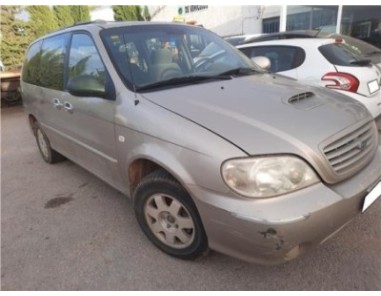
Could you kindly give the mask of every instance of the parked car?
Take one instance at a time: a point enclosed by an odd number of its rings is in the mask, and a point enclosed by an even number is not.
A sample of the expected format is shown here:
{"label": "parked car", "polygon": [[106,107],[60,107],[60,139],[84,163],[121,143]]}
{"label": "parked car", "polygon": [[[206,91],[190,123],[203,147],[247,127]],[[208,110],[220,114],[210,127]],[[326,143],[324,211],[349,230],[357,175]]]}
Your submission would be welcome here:
{"label": "parked car", "polygon": [[246,35],[236,35],[223,37],[224,40],[234,46],[238,46],[237,45],[246,43],[247,41],[258,37],[264,35],[262,34],[250,34]]}
{"label": "parked car", "polygon": [[372,63],[371,59],[366,56],[361,54],[360,50],[348,44],[342,39],[324,38],[308,38],[300,39],[289,39],[258,42],[237,46],[241,51],[250,58],[261,56],[265,56],[269,58],[271,62],[270,72],[277,73],[299,80],[302,84],[310,84],[324,86],[346,95],[364,104],[371,113],[374,118],[381,114],[381,93],[380,89],[381,79],[381,62],[375,65]]}
{"label": "parked car", "polygon": [[231,38],[225,38],[225,40],[235,46],[245,44],[256,42],[275,40],[291,39],[300,38],[339,38],[345,40],[348,44],[353,43],[356,47],[363,48],[367,52],[379,52],[380,50],[381,43],[378,32],[373,36],[377,36],[372,39],[372,42],[365,42],[369,39],[362,40],[346,35],[332,32],[334,26],[326,29],[303,30],[287,31],[284,32],[266,33],[250,35],[243,35],[235,36]]}
{"label": "parked car", "polygon": [[0,59],[0,76],[1,88],[0,86],[1,94],[1,101],[3,105],[10,105],[21,104],[20,83],[21,65],[17,65],[12,67],[5,68],[3,64]]}
{"label": "parked car", "polygon": [[[249,59],[212,32],[199,27],[178,24],[132,22],[128,23],[98,22],[69,27],[36,40],[29,46],[22,73],[22,91],[24,106],[42,158],[49,164],[67,157],[96,175],[132,199],[138,223],[149,240],[167,254],[184,259],[193,259],[205,253],[208,248],[249,261],[264,263],[279,263],[295,258],[324,241],[371,205],[381,194],[381,154],[375,122],[362,104],[324,88],[303,85],[283,76],[266,73]],[[195,62],[188,47],[189,35],[203,40],[200,44],[213,44],[225,53],[202,58]],[[168,39],[173,45],[167,49]]]}
{"label": "parked car", "polygon": [[361,55],[371,60],[373,64],[377,65],[381,63],[381,49],[369,43],[364,41],[347,35],[335,33],[329,33],[325,31],[319,30],[298,30],[296,31],[292,31],[271,33],[267,33],[252,35],[247,35],[235,36],[237,42],[232,42],[228,39],[224,39],[235,46],[257,42],[276,40],[290,39],[301,38],[333,38],[337,40],[344,40],[346,44],[348,44],[357,55]]}

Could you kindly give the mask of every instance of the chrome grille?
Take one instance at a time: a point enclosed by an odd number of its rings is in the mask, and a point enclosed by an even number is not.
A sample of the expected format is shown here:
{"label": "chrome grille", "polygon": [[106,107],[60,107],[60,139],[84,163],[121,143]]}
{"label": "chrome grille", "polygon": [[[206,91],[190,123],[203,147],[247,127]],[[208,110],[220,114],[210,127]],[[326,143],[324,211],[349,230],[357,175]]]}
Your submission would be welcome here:
{"label": "chrome grille", "polygon": [[323,148],[323,152],[334,172],[339,175],[350,173],[362,167],[373,157],[375,149],[377,146],[377,131],[373,122],[368,123],[337,139]]}

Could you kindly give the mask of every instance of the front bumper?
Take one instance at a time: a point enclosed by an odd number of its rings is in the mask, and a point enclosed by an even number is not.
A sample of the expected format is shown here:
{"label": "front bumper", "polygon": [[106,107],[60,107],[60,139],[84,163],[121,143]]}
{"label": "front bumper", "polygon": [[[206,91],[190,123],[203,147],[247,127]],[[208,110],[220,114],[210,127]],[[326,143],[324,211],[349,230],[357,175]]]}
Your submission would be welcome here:
{"label": "front bumper", "polygon": [[251,262],[267,264],[278,264],[296,258],[310,248],[323,242],[339,230],[361,212],[364,198],[367,194],[381,179],[381,148],[379,148],[372,162],[360,172],[346,181],[330,186],[320,183],[293,193],[273,198],[256,200],[237,197],[233,193],[226,195],[193,185],[188,187],[193,197],[200,214],[208,239],[210,248],[225,254]]}

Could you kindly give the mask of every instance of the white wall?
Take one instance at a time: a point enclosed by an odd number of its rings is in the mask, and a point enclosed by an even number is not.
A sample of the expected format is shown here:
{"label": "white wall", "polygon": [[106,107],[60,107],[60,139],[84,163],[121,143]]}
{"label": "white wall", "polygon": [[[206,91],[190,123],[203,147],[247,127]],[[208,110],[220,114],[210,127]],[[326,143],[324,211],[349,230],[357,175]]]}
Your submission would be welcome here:
{"label": "white wall", "polygon": [[[206,28],[222,36],[226,36],[240,34],[249,34],[260,33],[262,29],[262,21],[258,15],[258,6],[253,5],[249,6],[213,6],[209,5],[207,9],[194,12],[186,13],[182,14],[186,21],[197,21],[197,24],[201,24]],[[178,15],[178,9],[182,7],[185,12],[184,6],[180,6],[166,6],[162,9],[153,17],[152,21],[172,21],[174,17]],[[155,7],[151,7],[151,14],[155,11]]]}
{"label": "white wall", "polygon": [[112,6],[102,6],[90,12],[90,16],[92,21],[97,20],[114,21],[114,17],[112,8],[110,7]]}

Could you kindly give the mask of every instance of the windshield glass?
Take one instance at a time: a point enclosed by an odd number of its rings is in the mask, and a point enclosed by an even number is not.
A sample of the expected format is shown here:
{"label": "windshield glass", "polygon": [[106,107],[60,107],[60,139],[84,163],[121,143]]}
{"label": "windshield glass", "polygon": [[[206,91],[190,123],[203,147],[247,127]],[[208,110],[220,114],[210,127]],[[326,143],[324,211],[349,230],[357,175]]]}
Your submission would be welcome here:
{"label": "windshield glass", "polygon": [[[219,37],[213,33],[202,28],[175,24],[161,25],[141,25],[106,29],[101,32],[101,36],[119,74],[130,89],[137,90],[144,88],[149,85],[159,85],[163,80],[168,87],[168,81],[175,81],[174,86],[179,86],[179,80],[190,81],[193,76],[200,81],[200,77],[209,78],[214,77],[235,69],[252,69],[258,71],[263,71],[249,59]],[[235,75],[247,75],[247,71],[237,71]],[[205,78],[206,82],[211,80]]]}

